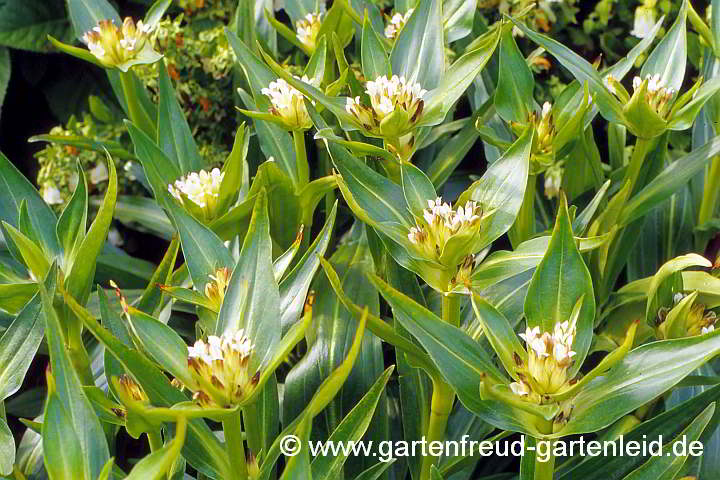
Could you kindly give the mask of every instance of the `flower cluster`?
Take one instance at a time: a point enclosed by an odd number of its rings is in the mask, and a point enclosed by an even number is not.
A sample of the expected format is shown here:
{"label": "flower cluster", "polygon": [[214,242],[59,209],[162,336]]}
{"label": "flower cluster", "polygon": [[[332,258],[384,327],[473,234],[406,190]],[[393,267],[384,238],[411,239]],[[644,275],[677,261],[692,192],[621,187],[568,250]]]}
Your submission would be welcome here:
{"label": "flower cluster", "polygon": [[442,202],[441,196],[433,200],[428,200],[428,208],[423,211],[423,221],[410,229],[408,236],[410,242],[417,246],[425,255],[431,258],[439,257],[442,253],[445,245],[451,237],[460,234],[474,234],[479,227],[482,210],[476,201],[469,201],[455,210],[447,203]]}
{"label": "flower cluster", "polygon": [[[718,317],[715,311],[707,309],[706,305],[699,303],[694,303],[687,314],[682,332],[682,335],[691,336],[705,335],[714,331]],[[669,313],[681,302],[688,296],[679,292],[673,296],[673,303],[672,307],[663,307],[658,310],[658,336],[661,338],[667,338],[675,336],[670,333],[671,327],[667,321]]]}
{"label": "flower cluster", "polygon": [[204,292],[206,297],[219,309],[223,302],[230,278],[230,271],[227,267],[223,267],[216,270],[214,274],[209,276],[210,280],[205,286]]}
{"label": "flower cluster", "polygon": [[604,82],[609,91],[618,97],[618,99],[624,103],[628,103],[640,99],[644,100],[647,106],[661,118],[666,117],[669,112],[671,104],[671,100],[676,92],[673,88],[663,86],[659,73],[654,75],[647,75],[645,80],[638,76],[633,77],[633,94],[631,98],[628,93],[620,83],[611,74],[605,77]]}
{"label": "flower cluster", "polygon": [[194,392],[193,399],[203,406],[209,407],[230,408],[241,403],[246,397],[258,380],[257,375],[251,376],[248,369],[250,355],[254,347],[244,331],[240,329],[234,333],[227,333],[220,336],[209,336],[206,342],[199,340],[192,346],[188,347],[188,366],[195,384],[187,386]]}
{"label": "flower cluster", "polygon": [[428,92],[417,83],[407,80],[394,74],[390,79],[385,76],[378,77],[375,81],[367,81],[366,86],[366,92],[370,99],[371,105],[367,107],[361,103],[360,97],[348,98],[346,102],[346,111],[354,116],[363,127],[370,132],[382,137],[387,136],[398,137],[408,132],[421,116],[424,105],[423,96]]}
{"label": "flower cluster", "polygon": [[316,40],[322,24],[323,13],[308,13],[307,15],[296,22],[296,27],[297,37],[300,42],[307,47],[310,51],[314,51],[316,47]]}
{"label": "flower cluster", "polygon": [[[303,94],[285,81],[284,79],[278,78],[277,80],[270,83],[268,87],[261,90],[261,93],[269,98],[271,105],[269,108],[270,113],[280,118],[285,125],[290,130],[304,130],[308,129],[312,126],[312,122],[305,106]],[[306,83],[312,83],[304,74],[301,78],[295,77]]]}
{"label": "flower cluster", "polygon": [[528,356],[527,377],[523,373],[519,382],[514,382],[509,386],[513,392],[520,396],[536,399],[533,394],[544,395],[558,392],[568,381],[567,371],[572,362],[572,358],[577,353],[572,350],[572,346],[576,333],[576,326],[575,322],[566,321],[557,323],[552,334],[548,332],[541,332],[539,327],[527,328],[525,333],[519,335],[525,341],[528,348]]}
{"label": "flower cluster", "polygon": [[411,7],[405,14],[396,13],[391,17],[390,21],[386,27],[384,33],[387,39],[394,40],[398,36],[400,32],[408,21],[414,11]]}
{"label": "flower cluster", "polygon": [[152,63],[159,59],[160,55],[153,51],[149,41],[149,36],[153,29],[153,25],[148,25],[139,20],[136,24],[130,17],[126,17],[121,27],[117,26],[112,20],[102,20],[91,30],[83,34],[83,40],[87,45],[89,50],[104,67],[114,67],[126,71],[135,64]]}
{"label": "flower cluster", "polygon": [[203,170],[199,172],[193,172],[186,176],[179,179],[172,184],[168,185],[168,190],[172,196],[181,202],[184,206],[192,208],[198,208],[208,217],[212,217],[218,200],[221,185],[224,175],[217,167],[210,172]]}

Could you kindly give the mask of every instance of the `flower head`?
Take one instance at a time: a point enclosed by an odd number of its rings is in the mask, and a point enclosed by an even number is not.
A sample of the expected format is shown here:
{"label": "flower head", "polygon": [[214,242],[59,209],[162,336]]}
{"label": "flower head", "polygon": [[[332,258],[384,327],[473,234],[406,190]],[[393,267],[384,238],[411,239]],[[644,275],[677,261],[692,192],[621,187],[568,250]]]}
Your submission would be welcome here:
{"label": "flower head", "polygon": [[297,37],[300,42],[308,48],[311,52],[315,50],[316,46],[317,35],[319,33],[322,22],[323,13],[308,13],[307,15],[296,22],[296,27]]}
{"label": "flower head", "polygon": [[199,172],[193,172],[179,179],[172,184],[168,185],[168,192],[184,205],[192,210],[199,209],[208,219],[213,217],[219,196],[220,188],[224,175],[218,168],[215,168],[209,172],[202,170]]}
{"label": "flower head", "polygon": [[[423,210],[422,219],[418,218],[417,226],[411,228],[408,234],[408,238],[422,253],[430,258],[437,259],[442,255],[445,246],[451,237],[458,235],[464,235],[471,236],[477,233],[482,215],[482,210],[476,201],[467,201],[464,205],[454,209],[447,203],[443,202],[441,196],[433,200],[428,200],[428,208]],[[469,254],[474,252],[465,252]]]}
{"label": "flower head", "polygon": [[202,405],[223,408],[229,408],[239,404],[245,399],[257,382],[257,377],[250,374],[249,369],[249,359],[254,346],[241,328],[234,333],[226,333],[221,336],[209,336],[206,342],[199,340],[192,346],[188,347],[188,365],[192,377],[195,383],[187,386],[194,392],[193,398]]}
{"label": "flower head", "polygon": [[141,21],[135,23],[130,17],[126,17],[122,25],[117,27],[112,20],[102,20],[91,30],[83,34],[83,39],[89,50],[103,66],[111,68],[118,68],[124,72],[134,65],[154,63],[162,56],[154,51],[150,43],[149,38],[154,26],[145,24]]}
{"label": "flower head", "polygon": [[[417,83],[407,80],[394,74],[392,77],[382,76],[366,83],[366,92],[370,100],[370,106],[363,105],[360,97],[348,98],[346,102],[346,111],[352,115],[370,134],[385,138],[397,138],[406,136],[417,123],[422,114],[424,105],[423,96],[428,92]],[[414,138],[410,135],[404,142],[412,144]],[[399,150],[403,145],[394,145],[395,149]]]}
{"label": "flower head", "polygon": [[414,11],[411,7],[405,14],[396,13],[391,17],[390,21],[386,27],[384,33],[387,39],[393,40],[397,37],[407,22]]}
{"label": "flower head", "polygon": [[527,381],[524,385],[524,389],[511,387],[515,393],[522,396],[527,395],[530,391],[542,395],[551,394],[556,392],[566,385],[568,380],[567,371],[576,353],[572,348],[576,332],[576,325],[574,321],[565,321],[556,323],[553,332],[541,332],[540,327],[527,328],[525,332],[519,335],[526,343],[528,351]]}
{"label": "flower head", "polygon": [[[270,113],[280,118],[289,130],[304,130],[308,129],[312,126],[312,122],[305,106],[303,94],[285,81],[284,79],[279,78],[275,81],[270,83],[268,87],[261,90],[261,93],[269,98],[271,105],[269,108]],[[300,80],[306,83],[312,83],[305,74]]]}

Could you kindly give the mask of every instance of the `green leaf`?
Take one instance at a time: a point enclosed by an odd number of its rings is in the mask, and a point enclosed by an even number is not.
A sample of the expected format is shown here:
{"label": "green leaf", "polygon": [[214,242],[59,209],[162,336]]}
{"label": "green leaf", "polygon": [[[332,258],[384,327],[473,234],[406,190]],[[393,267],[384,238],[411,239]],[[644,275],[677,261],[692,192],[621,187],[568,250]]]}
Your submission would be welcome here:
{"label": "green leaf", "polygon": [[[188,401],[188,397],[172,385],[168,377],[149,360],[111,334],[107,329],[102,327],[90,313],[70,296],[65,295],[65,301],[74,313],[80,318],[84,325],[105,347],[120,363],[125,370],[141,385],[153,405],[168,407],[179,403]],[[208,475],[214,476],[222,476],[229,468],[227,455],[222,445],[209,428],[205,422],[200,419],[189,421],[187,442],[183,450],[183,455],[194,468]],[[104,324],[110,323],[103,317]]]}
{"label": "green leaf", "polygon": [[194,382],[188,368],[188,350],[187,345],[184,341],[173,329],[156,319],[138,310],[131,308],[129,312],[129,319],[130,327],[140,341],[141,345],[160,366],[177,378],[185,385],[192,385]]}
{"label": "green leaf", "polygon": [[51,480],[69,480],[84,479],[89,480],[96,477],[88,475],[88,471],[85,465],[80,439],[76,432],[71,418],[57,394],[51,394],[48,400],[45,412],[42,431],[44,460],[48,475]]}
{"label": "green leaf", "polygon": [[12,473],[16,455],[15,444],[13,435],[8,426],[3,416],[0,416],[0,475],[11,475]]}
{"label": "green leaf", "polygon": [[67,0],[68,11],[75,33],[76,39],[81,40],[84,33],[90,31],[100,20],[112,20],[117,25],[122,25],[122,20],[116,11],[107,0]]}
{"label": "green leaf", "polygon": [[673,24],[645,61],[641,70],[641,77],[644,78],[648,75],[659,74],[661,84],[672,89],[677,92],[681,89],[685,74],[687,58],[687,35],[686,31],[687,9],[687,1],[684,1]]}
{"label": "green leaf", "polygon": [[498,82],[495,94],[495,105],[498,115],[507,122],[513,122],[528,123],[529,115],[533,110],[533,101],[534,79],[525,59],[516,44],[512,32],[512,28],[504,28],[500,43]]}
{"label": "green leaf", "polygon": [[94,277],[97,259],[104,246],[112,220],[117,194],[118,183],[115,165],[113,159],[108,156],[109,181],[103,202],[91,226],[77,251],[78,258],[82,258],[82,262],[74,262],[71,270],[66,273],[66,287],[71,294],[82,303],[87,302]]}
{"label": "green leaf", "polygon": [[475,14],[477,7],[477,0],[444,0],[442,5],[443,13],[443,23],[445,34],[445,39],[448,44],[466,37],[472,33]]}
{"label": "green leaf", "polygon": [[528,179],[530,154],[533,137],[533,129],[527,129],[498,160],[491,164],[480,180],[473,183],[458,199],[457,204],[463,205],[466,200],[474,200],[479,203],[484,212],[492,212],[488,225],[483,225],[480,234],[476,240],[474,251],[478,251],[491,243],[510,229],[515,220],[522,204]]}
{"label": "green leaf", "polygon": [[68,270],[72,265],[76,254],[86,235],[88,199],[86,178],[81,164],[78,162],[77,166],[78,182],[73,195],[58,220],[56,227],[56,232],[60,246],[62,247],[64,255],[64,269]]}
{"label": "green leaf", "polygon": [[24,200],[27,204],[28,210],[33,212],[31,219],[34,230],[40,237],[42,249],[50,256],[58,255],[60,251],[55,230],[57,219],[51,208],[47,205],[37,191],[25,177],[4,155],[0,152],[0,219],[14,226],[18,226],[18,214],[21,201]]}
{"label": "green leaf", "polygon": [[20,259],[23,263],[32,273],[37,278],[43,278],[49,270],[50,266],[49,260],[42,250],[25,235],[3,220],[0,225],[4,237],[11,242],[15,249],[19,252]]}
{"label": "green leaf", "polygon": [[3,310],[11,315],[17,315],[37,292],[37,285],[33,282],[27,283],[0,284],[0,310]]}
{"label": "green leaf", "polygon": [[173,160],[182,174],[200,170],[204,168],[206,163],[201,157],[184,113],[179,104],[164,62],[159,64],[158,91],[159,100],[157,126],[157,144],[169,159]]}
{"label": "green leaf", "polygon": [[50,51],[50,46],[47,41],[47,35],[69,42],[73,35],[66,15],[63,0],[49,0],[41,2],[28,2],[21,0],[6,0],[0,6],[0,44],[12,48],[44,53]]}
{"label": "green leaf", "polygon": [[[328,439],[329,442],[344,442],[359,441],[367,430],[373,417],[382,393],[395,367],[390,366],[385,371],[375,382],[365,395],[358,402],[332,433]],[[349,456],[342,454],[337,456],[318,456],[314,458],[311,465],[313,478],[318,479],[334,480],[341,473],[343,465]]]}
{"label": "green leaf", "polygon": [[143,293],[137,304],[137,309],[142,311],[151,315],[155,315],[162,305],[163,291],[158,287],[161,285],[169,284],[172,278],[172,275],[177,256],[179,245],[179,238],[174,236],[161,262],[158,266]]}
{"label": "green leaf", "polygon": [[125,480],[160,480],[166,478],[166,474],[172,467],[175,461],[178,457],[183,446],[187,425],[187,420],[182,418],[178,421],[175,433],[175,438],[160,449],[153,452],[141,459],[133,468]]}
{"label": "green leaf", "polygon": [[391,72],[390,62],[389,62],[385,48],[380,38],[373,28],[368,16],[365,15],[362,31],[362,35],[361,58],[363,75],[369,80],[374,80],[381,76],[389,76]]}
{"label": "green leaf", "polygon": [[644,480],[649,479],[666,480],[670,480],[674,479],[685,463],[689,456],[689,452],[684,455],[678,456],[675,452],[673,445],[680,442],[684,443],[686,450],[691,443],[697,441],[707,426],[711,419],[715,410],[715,402],[706,408],[687,428],[671,441],[664,445],[660,454],[652,458],[639,468],[623,479],[626,480]]}
{"label": "green leaf", "polygon": [[566,426],[554,435],[561,436],[597,431],[665,392],[693,371],[715,356],[720,352],[720,331],[706,335],[674,340],[658,341],[646,344],[631,351],[620,363],[615,365],[607,374],[594,380],[575,397],[574,402],[575,407]]}
{"label": "green leaf", "polygon": [[434,202],[437,196],[435,189],[432,183],[422,171],[410,163],[403,163],[401,166],[401,174],[403,191],[407,205],[413,215],[417,217],[422,217],[424,211],[428,206],[428,201]]}
{"label": "green leaf", "polygon": [[50,295],[45,287],[41,285],[40,294],[42,301],[42,308],[45,315],[46,325],[46,335],[52,370],[52,374],[55,379],[57,391],[57,396],[65,412],[69,415],[72,428],[78,436],[78,443],[84,458],[84,467],[83,478],[90,479],[97,478],[109,458],[109,452],[103,429],[88,398],[84,395],[79,377],[72,365],[59,319],[54,309]]}
{"label": "green leaf", "polygon": [[[43,339],[45,324],[45,313],[42,309],[40,295],[36,294],[32,299],[22,310],[0,338],[0,402],[17,392],[20,388],[27,372]],[[57,268],[51,268],[49,274],[45,280],[45,285],[48,290],[54,290],[55,286]]]}
{"label": "green leaf", "polygon": [[152,5],[147,11],[145,15],[143,23],[146,25],[154,27],[160,20],[170,6],[173,0],[156,0]]}
{"label": "green leaf", "polygon": [[311,81],[315,81],[319,83],[323,80],[325,73],[325,69],[327,57],[327,41],[325,36],[319,38],[315,50],[311,56],[303,72]]}
{"label": "green leaf", "polygon": [[646,315],[645,318],[648,325],[656,325],[660,308],[673,305],[673,294],[683,291],[681,271],[690,267],[700,266],[707,268],[711,267],[712,263],[704,257],[691,253],[689,254],[677,257],[663,264],[657,272],[652,278],[647,293]]}
{"label": "green leaf", "polygon": [[550,243],[543,259],[534,273],[525,301],[525,312],[528,328],[539,326],[542,332],[552,332],[557,324],[570,320],[578,302],[583,303],[577,319],[577,332],[572,346],[577,355],[571,370],[573,374],[579,370],[590,347],[592,340],[595,317],[595,302],[591,277],[573,237],[566,201],[564,197],[560,200],[559,210]]}
{"label": "green leaf", "polygon": [[249,362],[251,370],[263,368],[273,355],[275,347],[280,340],[281,333],[279,288],[274,276],[272,264],[272,242],[270,236],[267,206],[267,195],[262,190],[256,201],[251,222],[240,253],[239,259],[233,270],[223,304],[219,313],[216,334],[233,332],[242,328],[255,346]]}
{"label": "green leaf", "polygon": [[381,462],[374,465],[363,472],[356,476],[354,480],[376,480],[382,476],[385,472],[387,470],[395,463],[396,459],[393,458],[386,462]]}
{"label": "green leaf", "polygon": [[409,81],[419,83],[423,89],[432,90],[440,84],[445,68],[445,51],[442,18],[442,9],[441,0],[420,0],[409,20],[405,25],[396,39],[390,55],[390,59],[393,75],[403,76]]}
{"label": "green leaf", "polygon": [[703,169],[708,161],[720,152],[720,137],[714,137],[701,147],[697,148],[690,153],[674,161],[629,200],[623,208],[617,222],[620,226],[624,226],[645,215],[648,211],[666,201],[674,193],[686,185],[688,181]]}

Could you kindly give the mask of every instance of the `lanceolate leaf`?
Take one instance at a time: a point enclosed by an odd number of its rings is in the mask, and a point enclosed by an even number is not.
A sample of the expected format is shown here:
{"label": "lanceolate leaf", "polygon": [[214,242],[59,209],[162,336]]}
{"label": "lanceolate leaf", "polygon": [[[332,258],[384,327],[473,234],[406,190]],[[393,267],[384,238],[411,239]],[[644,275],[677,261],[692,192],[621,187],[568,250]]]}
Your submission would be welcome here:
{"label": "lanceolate leaf", "polygon": [[533,108],[533,101],[534,79],[525,59],[516,45],[511,28],[504,28],[500,44],[500,60],[498,84],[495,94],[495,104],[498,114],[507,122],[516,122],[525,123],[529,121],[529,115]]}

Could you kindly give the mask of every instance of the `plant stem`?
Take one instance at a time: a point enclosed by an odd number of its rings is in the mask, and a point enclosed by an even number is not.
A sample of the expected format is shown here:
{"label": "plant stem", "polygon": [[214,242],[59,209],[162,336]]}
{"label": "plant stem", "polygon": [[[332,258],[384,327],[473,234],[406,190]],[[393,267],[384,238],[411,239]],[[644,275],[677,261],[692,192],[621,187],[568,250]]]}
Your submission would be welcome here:
{"label": "plant stem", "polygon": [[[455,397],[455,393],[449,384],[448,384],[438,375],[432,379],[433,385],[433,392],[431,402],[431,411],[427,433],[425,439],[428,446],[433,442],[444,440],[448,419],[453,407]],[[462,296],[453,294],[447,294],[443,296],[442,305],[442,317],[443,321],[455,326],[460,326],[460,309]],[[430,455],[425,455],[422,462],[422,466],[420,480],[430,480],[431,468],[437,461],[437,457]]]}
{"label": "plant stem", "polygon": [[309,183],[309,166],[307,156],[304,131],[300,130],[295,130],[291,133],[293,134],[294,145],[296,156],[296,168],[299,182],[298,187],[301,188]]}
{"label": "plant stem", "polygon": [[153,431],[147,432],[147,436],[148,442],[151,452],[155,452],[163,447],[163,443],[161,434],[160,430]]}
{"label": "plant stem", "polygon": [[92,373],[90,360],[82,339],[82,325],[79,319],[70,312],[66,318],[68,327],[67,332],[67,341],[68,355],[83,385],[90,386],[94,385],[94,379]]}
{"label": "plant stem", "polygon": [[[449,416],[452,410],[455,394],[451,387],[441,379],[433,379],[433,392],[431,402],[431,413],[427,433],[425,436],[426,445],[429,447],[433,442],[443,442]],[[428,454],[423,457],[420,480],[431,480],[431,467],[437,463],[438,458]]]}
{"label": "plant stem", "polygon": [[127,106],[130,119],[135,125],[154,140],[156,137],[156,129],[154,121],[150,118],[148,114],[142,107],[137,96],[131,72],[121,72],[119,74],[125,99]]}
{"label": "plant stem", "polygon": [[555,458],[552,451],[553,447],[553,443],[551,439],[548,447],[547,456],[539,456],[536,449],[535,463],[534,480],[553,480]]}
{"label": "plant stem", "polygon": [[531,174],[528,177],[527,185],[525,190],[522,204],[515,221],[509,232],[509,236],[514,249],[521,243],[531,238],[534,232],[535,220],[535,200],[537,177]]}
{"label": "plant stem", "polygon": [[237,480],[247,480],[248,474],[241,424],[241,413],[238,411],[227,416],[223,422],[223,429],[225,437],[225,443],[230,463],[231,470],[233,474],[233,478]]}
{"label": "plant stem", "polygon": [[650,147],[651,140],[641,138],[637,137],[635,145],[631,159],[626,171],[623,183],[623,187],[629,180],[630,184],[630,197],[632,194],[635,189],[639,175]]}

